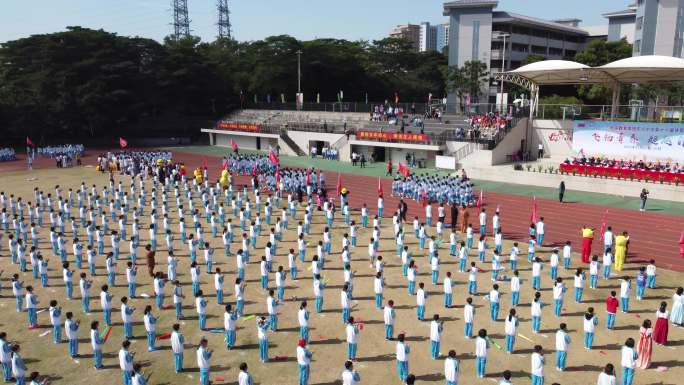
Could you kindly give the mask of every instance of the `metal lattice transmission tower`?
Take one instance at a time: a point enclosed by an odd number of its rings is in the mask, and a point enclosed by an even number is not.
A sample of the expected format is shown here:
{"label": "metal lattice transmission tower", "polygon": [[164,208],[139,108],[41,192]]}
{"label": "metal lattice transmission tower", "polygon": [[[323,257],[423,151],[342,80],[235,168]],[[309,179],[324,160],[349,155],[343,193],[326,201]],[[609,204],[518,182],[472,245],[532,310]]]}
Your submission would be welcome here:
{"label": "metal lattice transmission tower", "polygon": [[228,0],[217,0],[218,16],[219,16],[218,23],[218,37],[221,38],[232,39],[232,35],[230,19],[230,12],[228,4]]}
{"label": "metal lattice transmission tower", "polygon": [[188,9],[187,0],[172,0],[173,17],[174,37],[176,40],[190,36],[190,21],[188,13]]}

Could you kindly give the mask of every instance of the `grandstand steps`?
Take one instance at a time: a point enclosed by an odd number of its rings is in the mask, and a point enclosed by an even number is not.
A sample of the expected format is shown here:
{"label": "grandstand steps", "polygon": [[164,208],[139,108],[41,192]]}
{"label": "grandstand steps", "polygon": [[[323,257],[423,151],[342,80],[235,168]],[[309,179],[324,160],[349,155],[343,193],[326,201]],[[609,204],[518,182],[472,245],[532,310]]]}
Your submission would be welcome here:
{"label": "grandstand steps", "polygon": [[287,156],[288,155],[305,156],[308,154],[300,148],[288,135],[286,130],[282,129],[279,137],[278,144]]}

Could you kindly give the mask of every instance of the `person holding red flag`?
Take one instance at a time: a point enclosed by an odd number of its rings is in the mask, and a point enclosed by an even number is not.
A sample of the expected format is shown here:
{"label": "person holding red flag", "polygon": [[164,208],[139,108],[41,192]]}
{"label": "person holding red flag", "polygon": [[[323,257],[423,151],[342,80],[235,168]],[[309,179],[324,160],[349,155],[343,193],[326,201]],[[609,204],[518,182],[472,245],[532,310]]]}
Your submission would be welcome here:
{"label": "person holding red flag", "polygon": [[232,149],[235,154],[237,154],[239,153],[238,144],[232,139],[231,138],[230,144]]}
{"label": "person holding red flag", "polygon": [[277,155],[273,150],[274,149],[270,149],[269,152],[268,156],[270,161],[274,164],[277,165],[281,164]]}
{"label": "person holding red flag", "polygon": [[387,169],[386,176],[392,176],[393,169],[393,165],[392,160],[389,160],[387,164]]}
{"label": "person holding red flag", "polygon": [[337,181],[336,190],[337,196],[340,196],[342,193],[342,182],[341,175],[342,174],[338,173],[338,177]]}
{"label": "person holding red flag", "polygon": [[410,172],[409,168],[404,164],[400,162],[398,165],[398,172],[404,176],[405,178],[409,176]]}

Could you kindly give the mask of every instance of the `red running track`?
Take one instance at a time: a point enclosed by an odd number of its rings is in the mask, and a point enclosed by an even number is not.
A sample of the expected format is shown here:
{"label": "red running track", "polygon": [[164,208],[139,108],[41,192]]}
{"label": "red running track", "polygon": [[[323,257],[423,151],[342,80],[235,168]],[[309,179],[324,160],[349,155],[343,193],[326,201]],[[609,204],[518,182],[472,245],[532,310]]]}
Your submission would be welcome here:
{"label": "red running track", "polygon": [[[582,203],[561,203],[557,201],[545,199],[537,199],[537,215],[543,217],[546,227],[544,247],[561,247],[570,239],[575,252],[581,251],[581,241],[580,228],[585,225],[597,228],[592,252],[601,255],[602,242],[598,233],[604,213],[608,210],[606,221],[616,235],[627,230],[631,238],[627,263],[643,263],[654,258],[658,266],[672,270],[684,271],[684,259],[680,258],[678,241],[684,225],[684,217],[653,212],[642,212]],[[532,208],[532,198],[517,195],[484,191],[484,207],[488,214],[487,230],[491,232],[491,217],[498,205],[500,211],[502,228],[505,239],[519,241],[524,253],[528,237],[529,220]],[[350,192],[350,204],[355,208],[359,208],[363,203],[367,204],[370,213],[375,212],[377,205],[377,178],[350,174],[342,174],[342,183]],[[391,180],[383,178],[381,181],[385,195],[385,216],[390,216],[399,203],[399,198],[390,196],[391,190]],[[204,156],[195,154],[183,153],[176,158],[185,162],[188,167],[200,167]],[[417,216],[424,221],[424,209],[420,203],[412,200],[405,200],[408,204],[408,219]],[[220,157],[209,157],[210,175],[218,175],[220,164]],[[478,225],[478,210],[474,207],[468,209],[470,213],[469,220],[477,231]],[[337,179],[333,172],[327,172],[327,182],[333,190]],[[236,177],[233,182],[239,184],[248,184],[247,177]],[[437,218],[436,205],[433,204],[433,219]],[[447,222],[450,222],[450,210],[446,207]]]}

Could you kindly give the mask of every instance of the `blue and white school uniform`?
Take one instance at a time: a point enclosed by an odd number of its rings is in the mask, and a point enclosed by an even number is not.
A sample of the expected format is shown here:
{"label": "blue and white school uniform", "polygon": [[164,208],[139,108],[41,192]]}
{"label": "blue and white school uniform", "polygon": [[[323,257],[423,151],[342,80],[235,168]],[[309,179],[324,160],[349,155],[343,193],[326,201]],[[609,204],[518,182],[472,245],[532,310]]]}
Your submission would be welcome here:
{"label": "blue and white school uniform", "polygon": [[48,311],[49,311],[51,325],[53,326],[53,342],[56,344],[61,342],[61,310],[59,307],[55,307],[51,306]]}
{"label": "blue and white school uniform", "polygon": [[486,370],[487,354],[488,354],[489,344],[488,340],[484,338],[477,336],[475,344],[476,368],[476,373],[478,378],[484,378]]}
{"label": "blue and white school uniform", "polygon": [[544,370],[545,360],[544,356],[540,353],[534,352],[531,357],[531,371],[532,385],[544,385]]}
{"label": "blue and white school uniform", "polygon": [[132,339],[132,316],[134,309],[130,306],[126,304],[122,304],[120,311],[121,316],[124,327],[124,337],[128,339]]}
{"label": "blue and white school uniform", "polygon": [[565,370],[566,366],[567,353],[569,345],[571,341],[569,334],[562,330],[558,330],[555,335],[556,359],[556,368],[559,370]]}
{"label": "blue and white school uniform", "polygon": [[625,346],[623,346],[621,350],[622,381],[621,384],[624,385],[632,385],[638,355],[635,349]]}
{"label": "blue and white school uniform", "polygon": [[200,371],[200,385],[209,385],[210,369],[210,361],[212,354],[207,348],[201,346],[196,350],[197,364]]}
{"label": "blue and white school uniform", "polygon": [[508,315],[505,319],[505,329],[504,327],[505,335],[505,345],[507,354],[513,352],[516,336],[517,329],[519,325],[519,321],[517,317]]}
{"label": "blue and white school uniform", "polygon": [[584,342],[584,348],[588,350],[592,348],[595,329],[598,324],[598,318],[595,314],[592,318],[588,319],[584,315],[583,318]]}
{"label": "blue and white school uniform", "polygon": [[180,373],[183,369],[183,353],[185,349],[185,337],[180,333],[174,330],[171,334],[171,351],[173,351],[173,356],[174,366],[176,373]]}
{"label": "blue and white school uniform", "polygon": [[440,322],[433,320],[430,325],[430,331],[431,353],[431,357],[434,361],[439,357],[440,347],[441,334],[443,331],[443,326]]}
{"label": "blue and white school uniform", "polygon": [[148,351],[153,351],[157,350],[155,345],[156,335],[156,330],[157,318],[153,316],[152,312],[148,312],[148,313],[144,315],[144,324],[146,332],[147,338]]}
{"label": "blue and white school uniform", "polygon": [[108,293],[104,291],[101,291],[100,296],[100,303],[103,313],[104,321],[106,326],[111,326],[111,304],[112,296]]}
{"label": "blue and white school uniform", "polygon": [[445,375],[446,385],[458,385],[459,378],[460,372],[460,365],[458,360],[448,357],[445,359],[444,370]]}
{"label": "blue and white school uniform", "polygon": [[133,357],[127,349],[121,348],[118,354],[119,362],[120,367],[122,371],[123,385],[132,385],[133,369]]}
{"label": "blue and white school uniform", "polygon": [[409,363],[408,363],[410,352],[410,348],[406,343],[402,342],[398,342],[396,346],[396,351],[397,369],[399,377],[402,382],[405,382],[408,376],[409,372]]}

